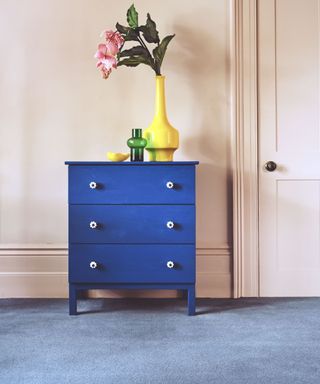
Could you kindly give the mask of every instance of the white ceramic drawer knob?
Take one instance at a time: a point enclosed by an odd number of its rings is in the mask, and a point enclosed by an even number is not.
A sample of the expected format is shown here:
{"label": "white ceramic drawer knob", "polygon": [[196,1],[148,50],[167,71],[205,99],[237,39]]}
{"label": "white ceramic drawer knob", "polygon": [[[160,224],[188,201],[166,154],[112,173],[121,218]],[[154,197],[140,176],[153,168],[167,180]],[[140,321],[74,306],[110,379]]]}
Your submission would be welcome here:
{"label": "white ceramic drawer knob", "polygon": [[167,228],[171,229],[174,228],[174,222],[172,221],[168,221],[167,224]]}
{"label": "white ceramic drawer knob", "polygon": [[174,268],[174,262],[172,261],[168,261],[167,264],[167,268],[171,269]]}
{"label": "white ceramic drawer knob", "polygon": [[92,229],[96,229],[98,225],[97,226],[97,222],[93,221],[91,221],[90,224],[90,228]]}
{"label": "white ceramic drawer knob", "polygon": [[174,183],[172,181],[168,181],[166,184],[166,187],[169,189],[173,189],[174,187]]}
{"label": "white ceramic drawer knob", "polygon": [[96,269],[97,267],[97,262],[93,261],[91,261],[90,264],[90,268],[92,269]]}
{"label": "white ceramic drawer knob", "polygon": [[92,189],[96,189],[97,187],[97,183],[93,181],[91,181],[89,185],[90,188]]}

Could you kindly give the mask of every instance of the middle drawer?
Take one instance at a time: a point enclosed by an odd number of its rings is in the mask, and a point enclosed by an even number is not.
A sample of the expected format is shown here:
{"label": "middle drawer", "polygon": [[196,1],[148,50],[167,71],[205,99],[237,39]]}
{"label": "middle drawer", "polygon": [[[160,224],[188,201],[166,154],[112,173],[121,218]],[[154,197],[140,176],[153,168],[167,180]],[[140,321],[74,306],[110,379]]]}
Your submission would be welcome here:
{"label": "middle drawer", "polygon": [[69,212],[70,223],[69,232],[69,241],[72,243],[127,243],[131,244],[152,243],[186,243],[193,244],[195,241],[195,205],[86,205],[69,205]]}

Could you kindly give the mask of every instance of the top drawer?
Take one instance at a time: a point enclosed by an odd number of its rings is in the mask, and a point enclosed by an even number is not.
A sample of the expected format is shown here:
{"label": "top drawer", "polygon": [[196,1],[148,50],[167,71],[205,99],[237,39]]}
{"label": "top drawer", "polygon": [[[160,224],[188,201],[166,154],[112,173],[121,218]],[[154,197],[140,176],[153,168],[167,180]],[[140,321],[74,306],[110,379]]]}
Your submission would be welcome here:
{"label": "top drawer", "polygon": [[69,204],[194,204],[195,200],[195,169],[194,165],[156,165],[152,166],[138,165],[131,166],[115,165],[100,166],[98,165],[77,165],[75,166],[69,165]]}

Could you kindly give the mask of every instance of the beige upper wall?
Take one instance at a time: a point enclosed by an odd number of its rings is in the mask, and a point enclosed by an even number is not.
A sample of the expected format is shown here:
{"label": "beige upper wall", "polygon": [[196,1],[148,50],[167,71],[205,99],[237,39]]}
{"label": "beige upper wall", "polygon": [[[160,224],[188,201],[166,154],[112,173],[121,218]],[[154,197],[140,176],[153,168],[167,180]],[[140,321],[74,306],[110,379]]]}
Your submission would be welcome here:
{"label": "beige upper wall", "polygon": [[[94,54],[101,30],[113,27],[116,21],[125,23],[125,13],[131,2],[120,0],[113,2],[102,0],[1,0],[0,7],[1,69],[0,74],[0,127],[1,131],[0,150],[1,171],[0,178],[0,243],[27,243],[67,243],[67,170],[63,163],[66,160],[104,160],[107,150],[126,151],[126,141],[133,127],[145,127],[152,121],[154,104],[154,76],[150,68],[142,66],[132,69],[123,67],[113,72],[108,80],[102,80],[95,68]],[[149,11],[157,23],[161,36],[176,33],[163,63],[163,72],[167,78],[167,108],[170,121],[180,131],[181,145],[175,156],[176,160],[198,159],[201,163],[198,171],[198,248],[214,248],[230,244],[231,230],[231,189],[228,181],[229,167],[230,94],[229,86],[229,2],[224,0],[172,1],[134,1],[142,19]]]}

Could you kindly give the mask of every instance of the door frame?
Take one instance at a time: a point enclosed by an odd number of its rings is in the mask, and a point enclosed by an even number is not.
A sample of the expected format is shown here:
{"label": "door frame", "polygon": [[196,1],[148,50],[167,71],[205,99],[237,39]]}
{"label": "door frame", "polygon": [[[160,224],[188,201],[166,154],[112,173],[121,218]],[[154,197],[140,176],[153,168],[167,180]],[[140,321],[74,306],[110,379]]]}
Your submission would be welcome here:
{"label": "door frame", "polygon": [[233,174],[233,294],[235,298],[242,297],[259,296],[259,206],[258,147],[258,66],[257,51],[257,0],[230,0],[231,40],[231,103],[232,113],[231,136],[231,146]]}

